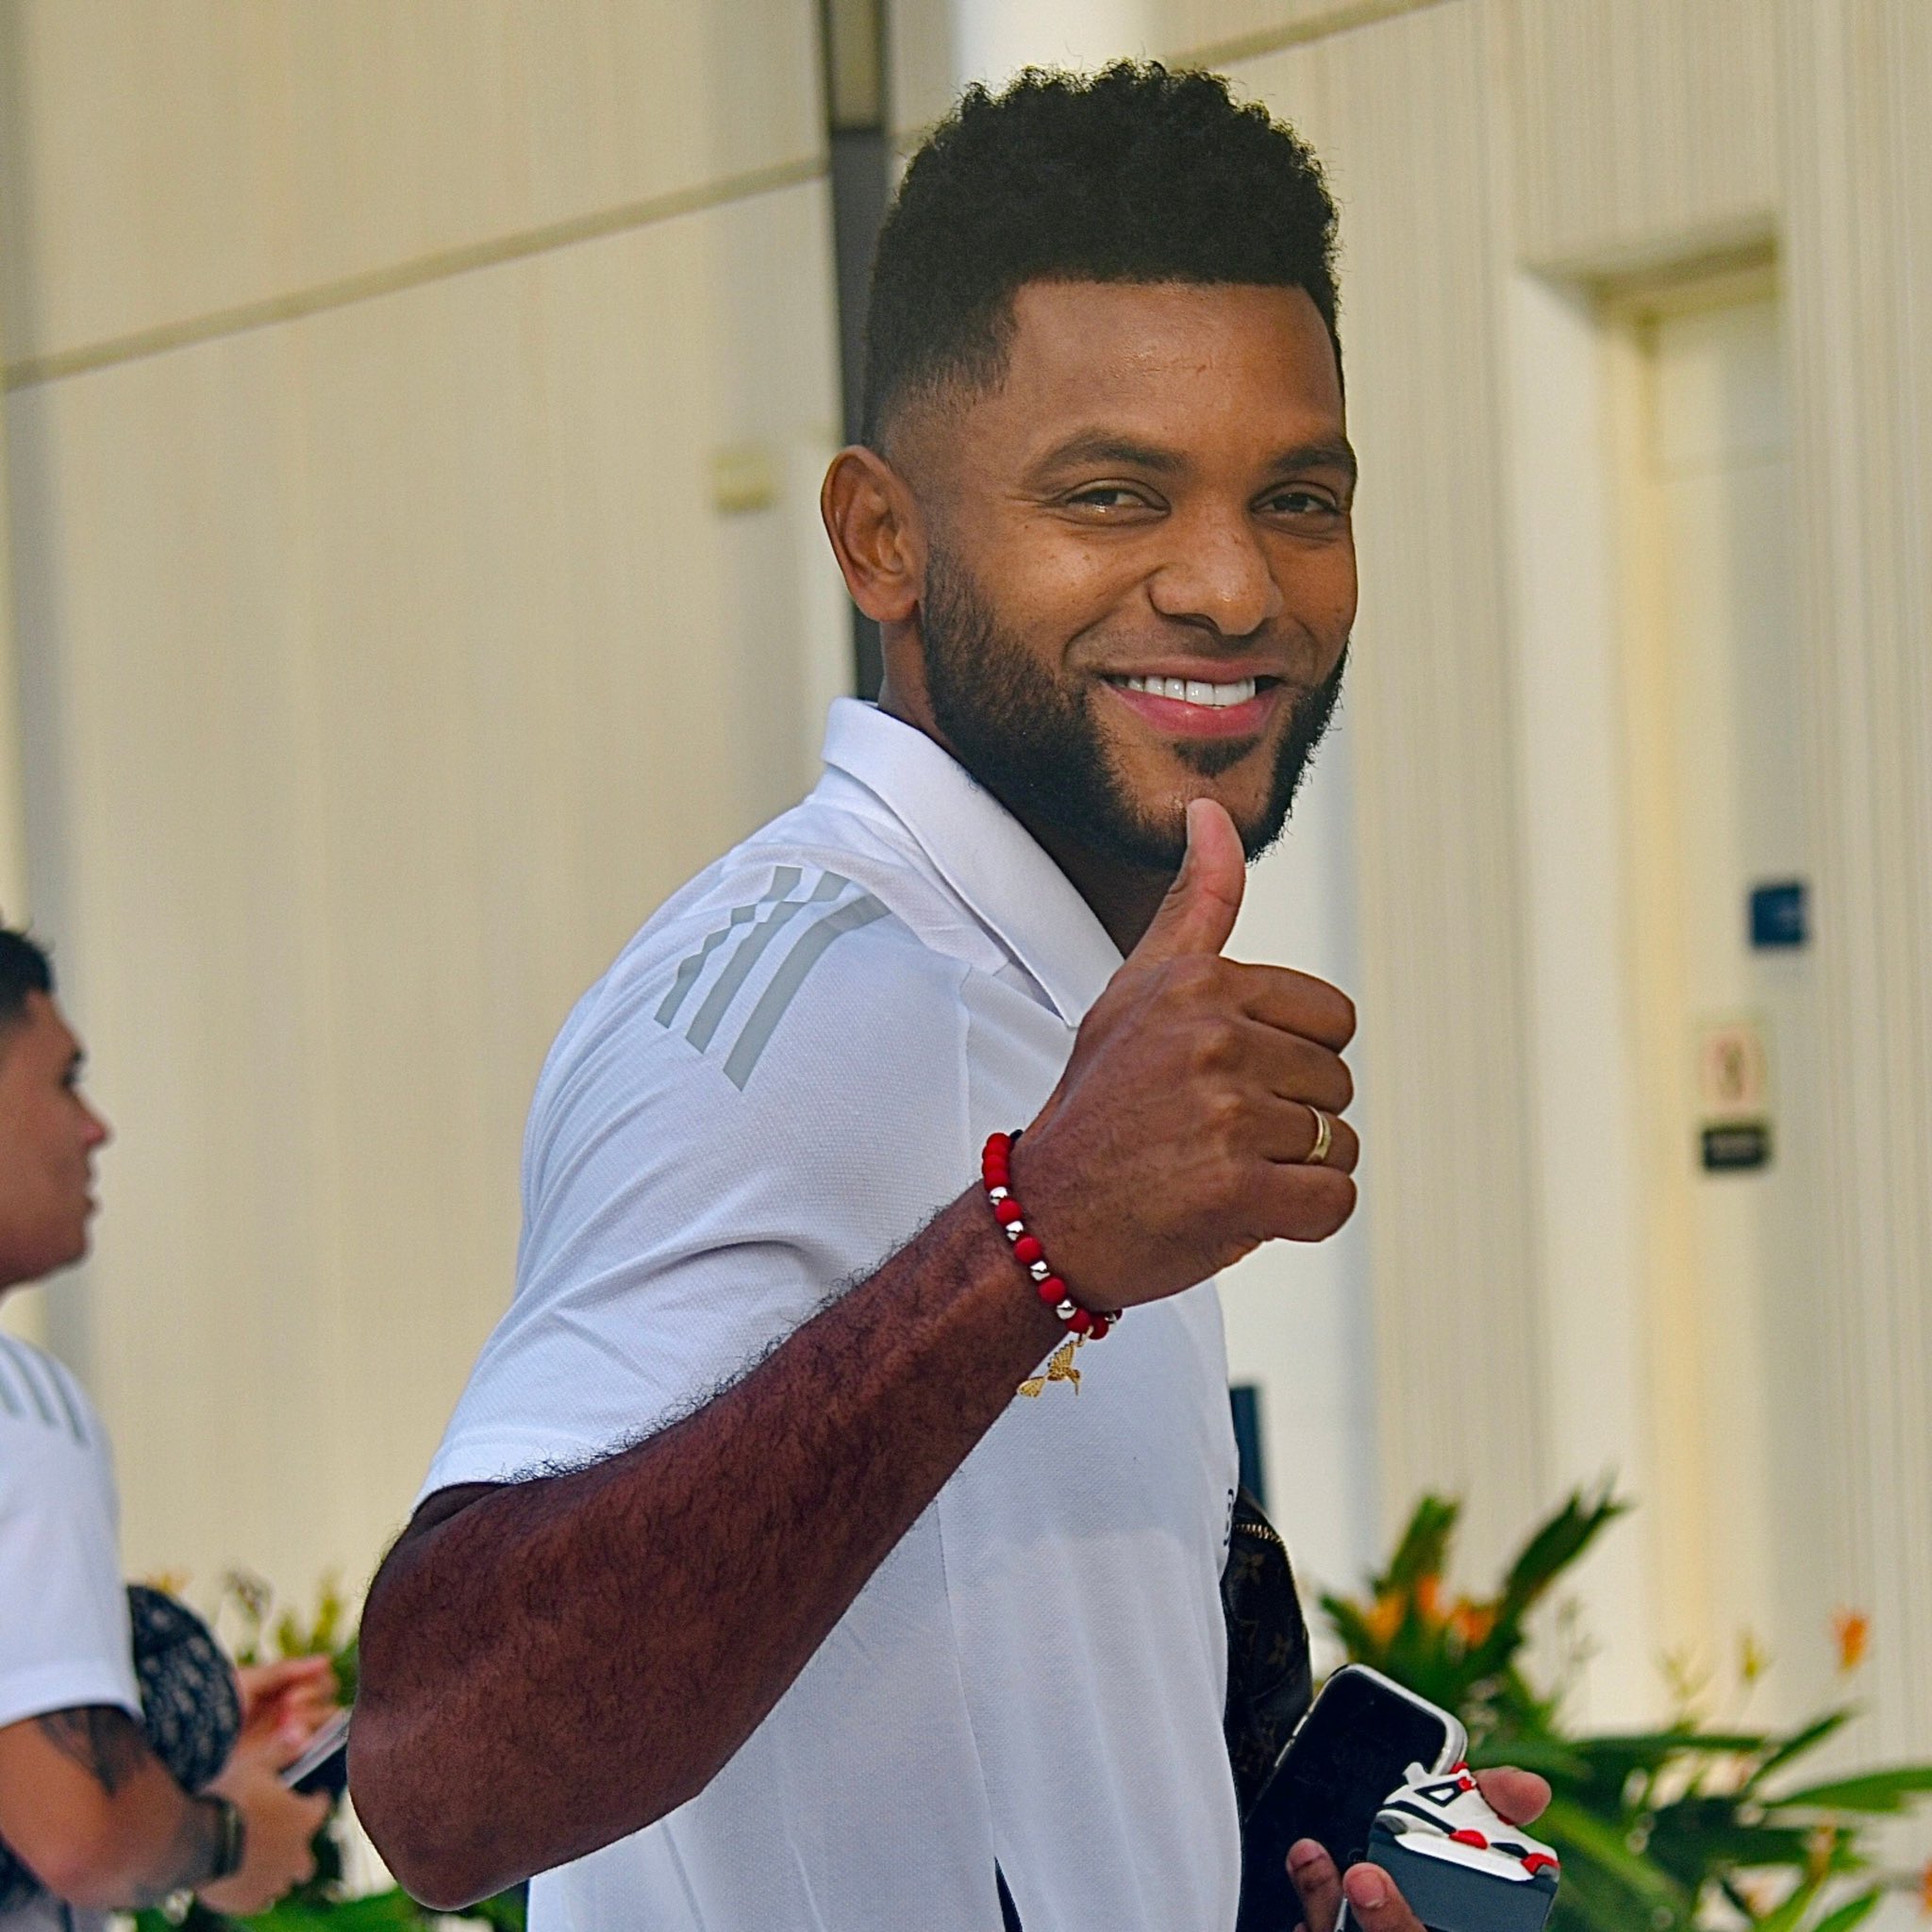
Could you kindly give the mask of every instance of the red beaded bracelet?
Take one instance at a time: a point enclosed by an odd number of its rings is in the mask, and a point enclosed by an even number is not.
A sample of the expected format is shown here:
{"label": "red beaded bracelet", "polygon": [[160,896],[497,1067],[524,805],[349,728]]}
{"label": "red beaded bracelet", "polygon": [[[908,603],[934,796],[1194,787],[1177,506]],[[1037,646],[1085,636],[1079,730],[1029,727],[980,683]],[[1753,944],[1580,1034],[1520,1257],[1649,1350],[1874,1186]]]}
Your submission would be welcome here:
{"label": "red beaded bracelet", "polygon": [[1052,1269],[1040,1238],[1028,1229],[1020,1205],[1010,1191],[1010,1155],[1018,1136],[996,1131],[988,1138],[982,1153],[982,1182],[996,1217],[1016,1256],[1035,1284],[1040,1298],[1076,1335],[1086,1340],[1100,1341],[1120,1319],[1120,1311],[1095,1312],[1079,1306],[1072,1298],[1065,1282]]}

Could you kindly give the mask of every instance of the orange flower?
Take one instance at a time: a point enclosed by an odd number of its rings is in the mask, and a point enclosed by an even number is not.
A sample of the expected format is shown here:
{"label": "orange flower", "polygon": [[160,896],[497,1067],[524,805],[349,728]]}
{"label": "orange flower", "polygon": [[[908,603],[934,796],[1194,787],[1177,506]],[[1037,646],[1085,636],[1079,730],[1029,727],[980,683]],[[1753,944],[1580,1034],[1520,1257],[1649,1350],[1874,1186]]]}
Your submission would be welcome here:
{"label": "orange flower", "polygon": [[1403,1620],[1405,1600],[1400,1592],[1389,1591],[1378,1597],[1365,1619],[1370,1631],[1377,1642],[1385,1644],[1391,1641]]}
{"label": "orange flower", "polygon": [[1419,1578],[1414,1588],[1414,1599],[1419,1616],[1426,1624],[1439,1624],[1443,1620],[1441,1606],[1441,1578],[1431,1572]]}
{"label": "orange flower", "polygon": [[1839,1668],[1841,1674],[1849,1674],[1858,1668],[1867,1656],[1870,1639],[1870,1618],[1861,1611],[1846,1608],[1839,1611],[1833,1618],[1833,1628],[1839,1654]]}
{"label": "orange flower", "polygon": [[1807,1845],[1807,1876],[1813,1884],[1821,1882],[1829,1874],[1832,1859],[1838,1846],[1839,1833],[1835,1826],[1825,1824],[1810,1833]]}
{"label": "orange flower", "polygon": [[1459,1599],[1450,1613],[1451,1625],[1466,1649],[1473,1649],[1481,1644],[1495,1627],[1496,1607],[1490,1604],[1477,1604],[1464,1596]]}
{"label": "orange flower", "polygon": [[1922,1914],[1932,1918],[1932,1860],[1928,1862],[1920,1874],[1918,1892]]}

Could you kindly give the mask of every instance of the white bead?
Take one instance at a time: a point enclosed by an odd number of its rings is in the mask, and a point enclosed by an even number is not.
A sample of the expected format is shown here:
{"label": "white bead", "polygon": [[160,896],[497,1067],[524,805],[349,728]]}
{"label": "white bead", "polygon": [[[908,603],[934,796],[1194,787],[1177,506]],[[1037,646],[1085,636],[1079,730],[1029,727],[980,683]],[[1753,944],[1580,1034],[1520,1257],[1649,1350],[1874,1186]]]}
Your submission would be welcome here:
{"label": "white bead", "polygon": [[990,1200],[995,1203],[1002,1201],[1008,1197],[1008,1190],[1002,1186],[994,1186],[988,1191]]}
{"label": "white bead", "polygon": [[1069,1321],[1076,1307],[1069,1298],[1058,1303],[1054,1310],[1057,1317],[1063,1322]]}
{"label": "white bead", "polygon": [[1024,1230],[1024,1221],[1016,1220],[1002,1224],[1009,1242],[1016,1242]]}
{"label": "white bead", "polygon": [[1041,1259],[1029,1264],[1029,1271],[1035,1281],[1044,1281],[1052,1271],[1045,1260]]}

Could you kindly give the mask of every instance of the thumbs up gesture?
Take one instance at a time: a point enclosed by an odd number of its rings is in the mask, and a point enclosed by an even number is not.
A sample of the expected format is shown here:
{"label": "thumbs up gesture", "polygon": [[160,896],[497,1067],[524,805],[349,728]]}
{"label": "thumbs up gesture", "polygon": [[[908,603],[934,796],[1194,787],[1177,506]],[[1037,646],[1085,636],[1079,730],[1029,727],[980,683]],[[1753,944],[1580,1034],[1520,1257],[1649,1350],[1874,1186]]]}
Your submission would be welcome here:
{"label": "thumbs up gesture", "polygon": [[1241,903],[1246,868],[1239,832],[1219,803],[1197,799],[1189,807],[1186,859],[1152,924],[1087,1016],[1061,1080],[1014,1152],[1014,1187],[1078,1299],[1091,1307],[1129,1307],[1180,1292],[1272,1239],[1319,1241],[1337,1231],[1354,1208],[1357,1138],[1340,1117],[1351,1102],[1354,1083],[1341,1054],[1356,1030],[1353,1004],[1332,985],[1288,969],[1230,961],[1222,957]]}

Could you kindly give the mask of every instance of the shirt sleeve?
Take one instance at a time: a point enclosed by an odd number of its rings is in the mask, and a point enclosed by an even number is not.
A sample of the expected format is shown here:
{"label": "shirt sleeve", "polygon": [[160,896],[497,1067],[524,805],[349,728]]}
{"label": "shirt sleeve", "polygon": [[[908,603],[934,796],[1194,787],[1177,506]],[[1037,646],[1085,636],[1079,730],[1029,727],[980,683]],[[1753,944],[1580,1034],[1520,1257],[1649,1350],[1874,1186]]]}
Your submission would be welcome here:
{"label": "shirt sleeve", "polygon": [[142,1708],[133,1669],[128,1611],[119,1560],[117,1506],[106,1439],[98,1419],[65,1371],[37,1352],[10,1343],[0,1359],[0,1383],[15,1407],[0,1406],[0,1726],[58,1709],[103,1704],[140,1716]]}
{"label": "shirt sleeve", "polygon": [[757,1002],[735,1038],[727,1023],[703,1045],[660,1021],[658,988],[608,991],[603,1011],[545,1069],[525,1149],[525,1223],[515,1301],[480,1356],[421,1494],[461,1483],[508,1480],[588,1463],[702,1406],[841,1291],[865,1277],[974,1179],[964,1137],[964,1021],[958,991],[966,967],[923,946],[895,920],[845,932],[787,994],[777,1019]]}

